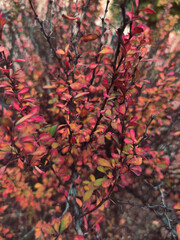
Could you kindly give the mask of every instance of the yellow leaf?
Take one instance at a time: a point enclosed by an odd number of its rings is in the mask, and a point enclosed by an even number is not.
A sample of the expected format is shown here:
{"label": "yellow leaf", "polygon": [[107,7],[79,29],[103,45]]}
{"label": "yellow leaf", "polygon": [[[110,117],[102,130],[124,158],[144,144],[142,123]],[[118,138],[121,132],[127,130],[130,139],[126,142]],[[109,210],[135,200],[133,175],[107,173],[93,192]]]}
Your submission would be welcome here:
{"label": "yellow leaf", "polygon": [[86,191],[83,197],[84,202],[85,201],[90,200],[88,199],[92,196],[94,189],[89,189],[91,190]]}
{"label": "yellow leaf", "polygon": [[61,222],[60,233],[62,233],[67,227],[68,229],[68,227],[72,221],[72,217],[70,213],[71,212],[68,212],[62,217]]}
{"label": "yellow leaf", "polygon": [[59,233],[60,226],[61,222],[59,218],[54,225],[55,226],[53,226],[56,232]]}
{"label": "yellow leaf", "polygon": [[91,181],[94,182],[95,181],[95,177],[92,173],[90,176]]}

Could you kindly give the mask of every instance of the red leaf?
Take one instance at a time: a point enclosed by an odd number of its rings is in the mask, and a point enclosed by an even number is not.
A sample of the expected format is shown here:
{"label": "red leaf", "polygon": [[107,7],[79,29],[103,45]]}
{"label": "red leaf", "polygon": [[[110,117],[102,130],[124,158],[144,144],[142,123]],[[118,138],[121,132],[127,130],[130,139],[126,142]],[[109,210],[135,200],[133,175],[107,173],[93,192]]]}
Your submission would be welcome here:
{"label": "red leaf", "polygon": [[1,17],[1,14],[0,17],[0,27],[2,30],[4,23],[5,25],[6,21],[5,18]]}
{"label": "red leaf", "polygon": [[10,70],[8,69],[4,69],[0,67],[0,70],[6,73],[9,73]]}
{"label": "red leaf", "polygon": [[156,11],[150,8],[144,8],[139,11],[143,11],[150,14],[155,14],[156,12]]}
{"label": "red leaf", "polygon": [[139,27],[135,27],[132,32],[133,35],[139,33],[143,32],[144,30],[143,29]]}

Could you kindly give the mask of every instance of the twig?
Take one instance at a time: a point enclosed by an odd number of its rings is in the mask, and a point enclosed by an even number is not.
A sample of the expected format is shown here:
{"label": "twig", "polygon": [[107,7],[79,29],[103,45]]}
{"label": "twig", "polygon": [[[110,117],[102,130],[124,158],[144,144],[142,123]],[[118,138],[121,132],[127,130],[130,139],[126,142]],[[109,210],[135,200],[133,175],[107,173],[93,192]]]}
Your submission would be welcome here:
{"label": "twig", "polygon": [[62,62],[60,57],[59,56],[56,52],[56,50],[53,45],[51,40],[52,30],[48,35],[45,30],[43,21],[40,20],[36,11],[33,5],[32,0],[29,0],[30,5],[32,10],[33,10],[35,16],[35,20],[37,21],[40,26],[41,31],[46,39],[55,57],[58,61],[61,66],[62,66]]}

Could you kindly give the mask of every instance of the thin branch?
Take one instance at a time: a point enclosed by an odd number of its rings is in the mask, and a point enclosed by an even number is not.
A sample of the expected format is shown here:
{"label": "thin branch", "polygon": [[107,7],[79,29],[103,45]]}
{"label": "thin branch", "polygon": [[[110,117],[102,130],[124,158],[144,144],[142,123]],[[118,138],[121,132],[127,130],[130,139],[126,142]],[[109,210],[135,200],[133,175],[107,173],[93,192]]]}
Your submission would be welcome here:
{"label": "thin branch", "polygon": [[56,52],[56,50],[52,43],[51,38],[52,33],[50,31],[49,35],[45,30],[43,21],[40,20],[36,11],[33,5],[32,0],[29,0],[30,5],[32,10],[33,10],[35,16],[35,20],[37,21],[40,26],[41,31],[46,39],[53,53],[53,54],[58,61],[61,66],[62,66],[62,62],[60,57],[59,56]]}

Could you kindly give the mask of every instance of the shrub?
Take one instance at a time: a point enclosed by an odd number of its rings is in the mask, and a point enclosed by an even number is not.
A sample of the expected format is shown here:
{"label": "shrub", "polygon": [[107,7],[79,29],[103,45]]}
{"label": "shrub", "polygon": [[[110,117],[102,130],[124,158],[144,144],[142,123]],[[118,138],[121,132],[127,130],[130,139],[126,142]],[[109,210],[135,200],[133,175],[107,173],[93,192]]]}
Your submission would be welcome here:
{"label": "shrub", "polygon": [[[0,66],[1,84],[0,167],[1,201],[0,210],[1,218],[0,231],[3,239],[72,239],[76,240],[89,239],[156,239],[178,239],[180,228],[178,215],[180,208],[178,187],[179,182],[178,171],[178,123],[179,109],[178,96],[179,86],[177,73],[179,64],[177,57],[179,50],[168,48],[168,42],[173,33],[173,29],[178,17],[170,15],[171,3],[167,4],[163,12],[158,17],[158,30],[152,31],[146,24],[150,15],[157,13],[149,7],[141,8],[137,0],[132,5],[131,10],[127,10],[126,0],[117,5],[121,13],[121,25],[114,27],[107,15],[110,1],[107,1],[103,10],[97,9],[102,5],[97,1],[53,1],[45,4],[42,10],[31,0],[25,3],[15,1],[6,6],[6,12],[0,14],[1,33],[4,25],[4,36],[0,39],[3,43],[0,47],[1,59]],[[143,225],[144,215],[148,212],[150,222]],[[100,13],[103,17],[100,24],[97,17]],[[43,11],[46,12],[46,20],[43,20]],[[134,207],[143,215],[139,216]],[[131,222],[137,217],[137,223]],[[137,231],[137,237],[133,234]]]}

